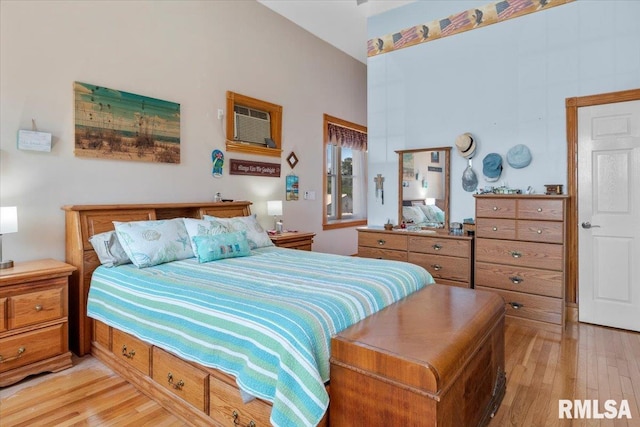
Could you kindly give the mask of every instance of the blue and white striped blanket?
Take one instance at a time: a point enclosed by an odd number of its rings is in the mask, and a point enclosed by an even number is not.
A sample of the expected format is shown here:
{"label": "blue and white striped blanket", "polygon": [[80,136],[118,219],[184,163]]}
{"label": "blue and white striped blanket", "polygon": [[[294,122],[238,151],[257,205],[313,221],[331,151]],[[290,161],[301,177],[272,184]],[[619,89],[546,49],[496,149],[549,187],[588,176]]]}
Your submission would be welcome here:
{"label": "blue and white striped blanket", "polygon": [[88,315],[189,360],[234,375],[240,390],[273,403],[271,421],[274,426],[314,426],[322,419],[329,400],[324,384],[329,378],[330,337],[334,334],[434,281],[425,269],[412,264],[269,247],[252,251],[252,255],[200,264],[195,258],[139,269],[130,264],[112,268],[100,267],[93,273],[88,300]]}

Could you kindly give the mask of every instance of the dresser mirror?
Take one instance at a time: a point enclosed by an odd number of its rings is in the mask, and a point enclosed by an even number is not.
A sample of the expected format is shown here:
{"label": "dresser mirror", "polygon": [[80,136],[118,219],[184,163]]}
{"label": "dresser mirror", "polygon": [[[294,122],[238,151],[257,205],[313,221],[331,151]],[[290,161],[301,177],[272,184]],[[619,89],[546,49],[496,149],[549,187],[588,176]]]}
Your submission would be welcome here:
{"label": "dresser mirror", "polygon": [[449,193],[450,185],[450,157],[451,147],[436,147],[425,149],[399,150],[395,152],[399,154],[399,191],[398,216],[400,224],[403,220],[409,230],[413,230],[439,228],[448,229],[450,197]]}

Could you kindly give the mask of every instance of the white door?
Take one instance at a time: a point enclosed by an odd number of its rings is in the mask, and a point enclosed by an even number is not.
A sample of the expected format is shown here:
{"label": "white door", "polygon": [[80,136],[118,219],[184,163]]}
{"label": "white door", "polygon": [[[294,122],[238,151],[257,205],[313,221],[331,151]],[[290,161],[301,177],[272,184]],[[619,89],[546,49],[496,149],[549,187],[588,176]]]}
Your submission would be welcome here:
{"label": "white door", "polygon": [[578,296],[580,321],[630,330],[640,331],[640,100],[578,108],[578,190],[579,288]]}

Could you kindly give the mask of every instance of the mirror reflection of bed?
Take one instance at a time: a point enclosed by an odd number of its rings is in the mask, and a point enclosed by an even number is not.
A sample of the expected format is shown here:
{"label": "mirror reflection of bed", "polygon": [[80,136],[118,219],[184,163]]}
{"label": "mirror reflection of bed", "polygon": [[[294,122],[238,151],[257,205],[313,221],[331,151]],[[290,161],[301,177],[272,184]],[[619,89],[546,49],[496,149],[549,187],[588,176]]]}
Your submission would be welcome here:
{"label": "mirror reflection of bed", "polygon": [[450,160],[450,147],[438,147],[434,148],[396,151],[399,155],[399,222],[404,222],[408,229],[439,228],[448,229],[450,174],[449,170]]}

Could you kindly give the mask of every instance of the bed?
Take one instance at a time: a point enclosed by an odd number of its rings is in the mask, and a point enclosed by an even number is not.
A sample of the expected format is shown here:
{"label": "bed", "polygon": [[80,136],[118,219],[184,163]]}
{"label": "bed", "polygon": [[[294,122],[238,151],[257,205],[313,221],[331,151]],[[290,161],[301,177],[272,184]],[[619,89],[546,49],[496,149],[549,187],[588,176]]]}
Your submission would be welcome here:
{"label": "bed", "polygon": [[[147,281],[146,273],[163,276],[166,283],[175,280],[185,283],[184,272],[200,277],[197,259],[186,259],[146,269],[123,266],[110,269],[99,267],[100,262],[89,240],[94,235],[113,229],[113,220],[121,222],[179,218],[226,217],[249,216],[251,202],[225,202],[221,203],[65,206],[66,226],[66,259],[79,269],[70,279],[70,338],[72,350],[81,356],[90,352],[173,413],[194,425],[329,425],[327,406],[332,386],[328,384],[329,348],[307,350],[310,360],[321,359],[318,379],[311,375],[303,381],[304,394],[289,383],[283,388],[270,384],[249,385],[252,376],[243,376],[241,370],[230,369],[201,355],[188,354],[178,344],[179,336],[192,343],[200,332],[189,335],[185,330],[167,333],[171,325],[191,322],[174,318],[156,329],[135,329],[133,324],[144,323],[140,298],[158,299],[158,292],[172,293],[153,285],[153,293],[126,298],[117,292],[135,294],[130,290],[122,291],[110,286],[117,282],[135,287]],[[267,281],[279,274],[282,283],[297,275],[302,288],[319,288],[311,282],[330,269],[344,279],[356,262],[373,263],[359,267],[375,276],[384,276],[403,263],[392,262],[378,271],[379,260],[362,260],[326,254],[304,253],[282,248],[264,248],[253,251],[251,257],[228,259],[223,263],[215,262],[219,284],[228,285],[223,294],[237,304],[243,303],[243,296],[226,294],[231,288],[245,286],[246,281],[237,281],[243,275],[268,287],[277,287],[278,280]],[[351,305],[349,318],[332,317],[327,323],[339,323],[333,329],[323,330],[324,341],[328,343],[334,333],[379,311],[397,305],[396,301],[408,300],[430,287],[430,276],[421,276],[420,269],[409,270],[413,277],[402,291],[390,288],[382,291],[384,302],[380,295],[367,297],[365,304]],[[181,305],[193,309],[195,300],[209,305],[213,299],[194,297],[205,287],[199,280],[191,280],[194,286],[181,288],[180,294],[191,301],[180,300],[162,301],[165,305]],[[304,395],[316,401],[316,411],[290,401],[293,395]],[[111,303],[89,298],[90,284],[95,271],[92,292],[110,294]],[[497,408],[494,397],[491,404],[478,410],[486,415]],[[202,326],[216,324],[216,320],[197,318]],[[499,338],[503,332],[491,325],[491,335]],[[270,298],[280,302],[288,300],[286,293]],[[277,270],[286,266],[294,271],[293,276]],[[295,308],[299,295],[295,295],[287,304]],[[124,307],[134,301],[134,311],[127,312]],[[279,371],[297,375],[289,366]],[[298,338],[282,339],[280,343],[297,342]],[[279,312],[283,307],[270,306],[271,312]],[[314,264],[319,266],[317,270],[301,267]],[[261,325],[266,321],[255,318],[252,323]],[[492,382],[497,384],[496,373],[491,373]],[[230,338],[221,336],[215,345]],[[122,301],[123,307],[113,303],[113,299]],[[286,394],[286,388],[294,388],[293,394]],[[477,344],[485,342],[483,332]],[[344,270],[341,274],[338,268],[342,261]],[[120,313],[120,319],[108,314]],[[301,270],[311,270],[306,277]],[[248,323],[246,313],[240,316]],[[291,332],[285,328],[282,337]],[[319,267],[332,262],[332,267]],[[344,300],[332,304],[348,304]],[[494,389],[493,396],[501,396]],[[154,318],[153,324],[162,325]],[[473,358],[472,352],[464,358]]]}

